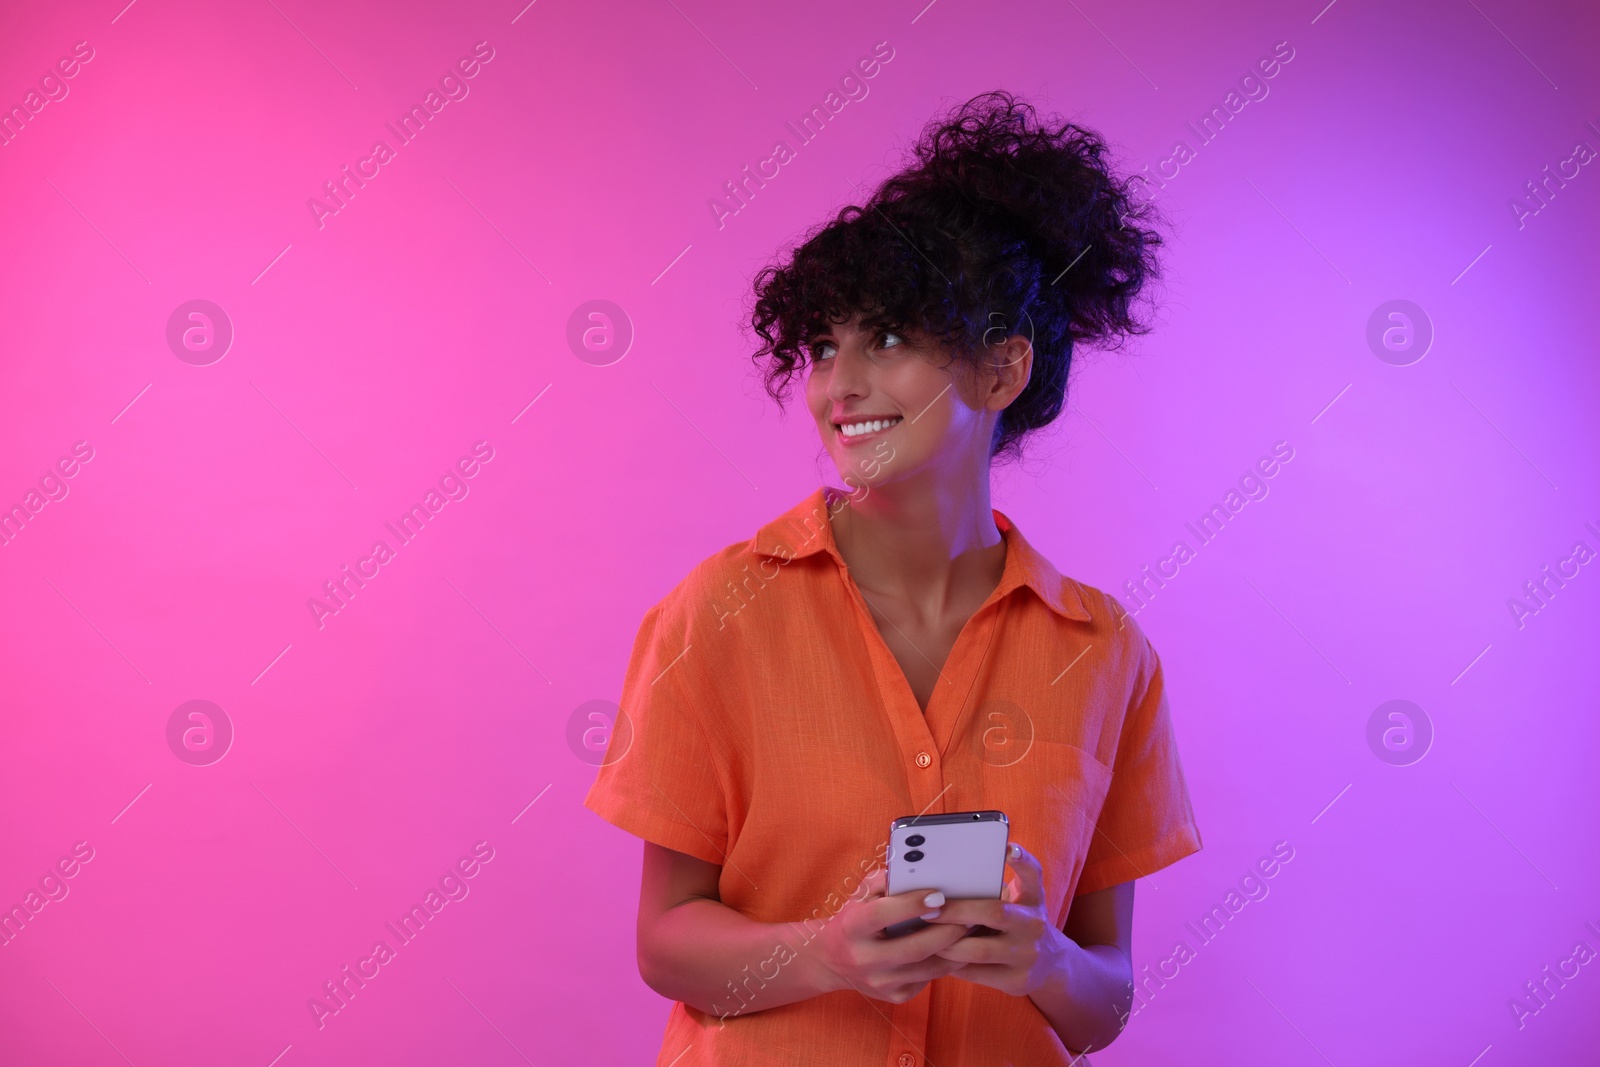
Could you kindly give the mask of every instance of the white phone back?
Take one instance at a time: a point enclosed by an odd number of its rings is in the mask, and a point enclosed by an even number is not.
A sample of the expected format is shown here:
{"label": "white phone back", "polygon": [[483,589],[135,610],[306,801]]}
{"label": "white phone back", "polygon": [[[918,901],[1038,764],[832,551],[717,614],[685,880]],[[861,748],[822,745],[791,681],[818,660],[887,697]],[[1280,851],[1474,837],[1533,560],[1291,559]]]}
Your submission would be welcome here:
{"label": "white phone back", "polygon": [[[949,900],[999,898],[1003,884],[1005,855],[1008,838],[1008,823],[1001,821],[974,821],[969,822],[916,824],[892,829],[889,849],[887,891],[890,895],[920,889],[939,889]],[[919,834],[926,840],[914,849],[906,844],[906,838]],[[905,855],[913,850],[924,854],[918,861],[907,861]]]}

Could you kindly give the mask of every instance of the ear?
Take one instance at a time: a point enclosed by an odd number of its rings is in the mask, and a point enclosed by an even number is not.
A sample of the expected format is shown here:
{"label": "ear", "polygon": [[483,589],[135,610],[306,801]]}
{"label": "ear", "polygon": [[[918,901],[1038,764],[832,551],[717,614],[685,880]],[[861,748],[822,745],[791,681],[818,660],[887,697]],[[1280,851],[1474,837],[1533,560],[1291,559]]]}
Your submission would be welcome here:
{"label": "ear", "polygon": [[986,406],[997,411],[1008,407],[1025,389],[1030,381],[1033,358],[1033,347],[1030,339],[1022,334],[1012,334],[1001,342],[987,347],[989,386]]}

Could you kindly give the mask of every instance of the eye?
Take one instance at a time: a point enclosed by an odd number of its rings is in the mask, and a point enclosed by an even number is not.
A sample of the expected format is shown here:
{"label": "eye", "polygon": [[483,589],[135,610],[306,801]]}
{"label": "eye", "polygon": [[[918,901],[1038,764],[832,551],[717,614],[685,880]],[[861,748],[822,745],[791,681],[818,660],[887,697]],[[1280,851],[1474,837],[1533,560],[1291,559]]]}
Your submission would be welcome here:
{"label": "eye", "polygon": [[880,343],[879,348],[899,347],[905,343],[905,339],[900,333],[890,330],[881,330],[879,334]]}
{"label": "eye", "polygon": [[812,344],[809,349],[813,364],[821,361],[834,355],[835,345],[829,341],[817,341]]}

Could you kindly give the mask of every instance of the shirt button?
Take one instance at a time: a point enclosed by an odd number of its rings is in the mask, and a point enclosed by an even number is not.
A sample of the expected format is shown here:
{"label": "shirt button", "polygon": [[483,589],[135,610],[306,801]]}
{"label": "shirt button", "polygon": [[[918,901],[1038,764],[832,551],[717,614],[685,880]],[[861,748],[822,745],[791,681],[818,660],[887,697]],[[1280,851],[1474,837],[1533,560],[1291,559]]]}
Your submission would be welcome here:
{"label": "shirt button", "polygon": [[[926,751],[917,753],[915,760],[918,767],[923,768],[929,767],[933,759]],[[909,1053],[902,1056],[901,1067],[910,1067],[907,1059]]]}
{"label": "shirt button", "polygon": [[899,1067],[915,1067],[916,1059],[914,1055],[910,1053],[902,1053],[898,1058],[898,1063]]}

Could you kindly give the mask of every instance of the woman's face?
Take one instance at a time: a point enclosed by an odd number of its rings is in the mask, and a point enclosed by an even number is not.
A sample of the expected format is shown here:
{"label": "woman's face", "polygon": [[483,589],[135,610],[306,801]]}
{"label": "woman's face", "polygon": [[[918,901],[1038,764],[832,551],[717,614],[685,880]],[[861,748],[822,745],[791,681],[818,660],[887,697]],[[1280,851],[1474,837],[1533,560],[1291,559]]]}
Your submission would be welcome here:
{"label": "woman's face", "polygon": [[863,328],[857,315],[845,324],[836,323],[810,340],[807,400],[823,442],[846,485],[881,485],[930,470],[953,476],[974,467],[987,471],[994,426],[1000,412],[1025,387],[1033,353],[1023,337],[1008,338],[996,354],[1002,372],[978,375],[969,364],[952,360],[948,348],[915,331],[899,333],[880,327]]}

